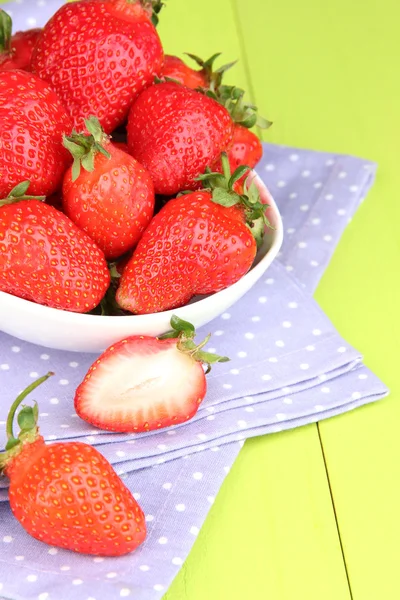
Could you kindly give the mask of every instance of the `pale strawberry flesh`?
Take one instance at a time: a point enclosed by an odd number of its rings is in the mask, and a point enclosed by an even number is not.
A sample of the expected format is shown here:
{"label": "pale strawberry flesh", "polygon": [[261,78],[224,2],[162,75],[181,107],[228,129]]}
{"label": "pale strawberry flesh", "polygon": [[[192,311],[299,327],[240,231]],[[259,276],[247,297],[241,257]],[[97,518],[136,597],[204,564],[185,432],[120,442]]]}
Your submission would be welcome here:
{"label": "pale strawberry flesh", "polygon": [[139,432],[159,429],[187,421],[193,417],[206,393],[206,382],[203,367],[190,356],[177,348],[177,339],[162,340],[145,336],[133,336],[110,347],[92,366],[76,392],[75,399],[75,408],[78,415],[93,425],[102,429],[121,432]]}

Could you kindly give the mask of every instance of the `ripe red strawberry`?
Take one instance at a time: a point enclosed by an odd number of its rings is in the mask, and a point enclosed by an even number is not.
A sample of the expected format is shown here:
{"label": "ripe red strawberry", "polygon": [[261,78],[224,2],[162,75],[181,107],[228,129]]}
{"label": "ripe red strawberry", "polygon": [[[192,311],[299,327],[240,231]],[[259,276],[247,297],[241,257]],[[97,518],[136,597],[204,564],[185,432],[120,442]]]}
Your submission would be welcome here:
{"label": "ripe red strawberry", "polygon": [[152,83],[155,76],[160,74],[163,62],[163,51],[159,37],[149,15],[154,0],[88,0],[63,5],[47,23],[35,48],[32,58],[32,70],[51,84],[69,110],[76,128],[83,126],[85,118],[95,114],[106,132],[110,133],[120,124],[124,122],[133,101],[140,91]]}
{"label": "ripe red strawberry", "polygon": [[82,231],[66,216],[51,206],[25,195],[29,182],[25,182],[16,187],[9,197],[0,202],[0,290],[28,300],[55,308],[83,313],[92,310],[100,303],[110,283],[110,275],[103,253],[86,233]]}
{"label": "ripe red strawberry", "polygon": [[164,65],[162,73],[162,77],[172,79],[192,89],[201,88],[206,88],[208,84],[207,78],[205,74],[202,70],[195,70],[190,67],[181,59],[172,55],[165,55]]}
{"label": "ripe red strawberry", "polygon": [[[262,145],[256,134],[248,129],[255,124],[262,128],[268,128],[271,124],[257,114],[257,108],[250,104],[246,104],[243,99],[244,91],[233,86],[221,85],[225,72],[233,66],[235,62],[224,65],[214,71],[214,62],[221,54],[215,54],[206,61],[192,54],[186,54],[200,66],[200,70],[193,69],[176,56],[165,56],[165,60],[163,72],[163,77],[173,79],[192,89],[201,89],[226,107],[235,123],[233,144],[228,153],[232,172],[239,166],[244,165],[254,168],[261,159],[263,150]],[[220,162],[218,159],[217,164],[216,170],[220,169]]]}
{"label": "ripe red strawberry", "polygon": [[50,195],[59,188],[65,171],[70,163],[70,155],[62,145],[62,136],[71,132],[72,124],[66,110],[52,89],[35,75],[21,71],[0,71],[0,198],[4,198],[21,180],[29,180],[31,184],[30,190],[33,195]]}
{"label": "ripe red strawberry", "polygon": [[154,187],[149,174],[134,158],[111,143],[101,128],[98,120],[93,117],[85,121],[89,135],[75,134],[64,138],[64,144],[71,152],[75,160],[64,176],[63,189],[63,208],[66,215],[81,229],[87,232],[109,260],[117,258],[135,246],[153,216],[155,200]]}
{"label": "ripe red strawberry", "polygon": [[146,527],[144,514],[129,490],[121,480],[109,462],[93,446],[80,442],[62,442],[46,445],[37,425],[38,415],[37,405],[23,407],[18,414],[18,421],[21,431],[16,438],[13,432],[13,422],[16,411],[25,397],[53,373],[49,373],[32,384],[21,393],[11,407],[6,427],[8,439],[5,452],[0,455],[0,468],[10,480],[9,495],[10,507],[15,517],[31,536],[47,544],[86,554],[108,556],[119,556],[132,552],[143,542],[146,536]]}
{"label": "ripe red strawberry", "polygon": [[202,349],[210,336],[202,343],[197,346],[194,341],[195,331],[193,325],[173,316],[171,322],[173,331],[159,338],[147,336],[132,336],[111,346],[93,363],[83,381],[77,389],[74,402],[76,411],[79,416],[93,425],[102,429],[121,432],[139,432],[159,429],[187,421],[193,417],[206,394],[206,379],[203,367],[204,362],[210,368],[211,363],[224,362],[230,359],[205,352]]}
{"label": "ripe red strawberry", "polygon": [[262,158],[263,150],[261,142],[255,133],[248,129],[242,126],[237,124],[234,130],[233,144],[228,154],[230,165],[232,171],[236,170],[239,166],[244,165],[254,168]]}
{"label": "ripe red strawberry", "polygon": [[12,36],[12,19],[4,10],[0,9],[0,70],[6,70],[17,69],[30,70],[30,61],[33,48],[41,32],[39,28],[16,33]]}
{"label": "ripe red strawberry", "polygon": [[222,66],[214,71],[214,62],[220,56],[220,52],[215,54],[205,61],[193,54],[186,53],[186,55],[194,61],[201,67],[199,71],[190,67],[182,60],[176,56],[168,55],[165,56],[164,65],[162,73],[162,77],[172,79],[190,88],[195,89],[201,88],[205,91],[207,90],[216,91],[221,84],[224,73],[232,67],[236,62],[233,62]]}
{"label": "ripe red strawberry", "polygon": [[259,236],[263,234],[266,221],[265,212],[266,206],[260,203],[255,184],[244,194],[234,191],[235,182],[243,176],[244,168],[239,169],[230,179],[226,155],[224,155],[226,178],[219,174],[207,175],[206,183],[211,189],[187,194],[168,201],[153,219],[143,235],[122,274],[116,297],[118,304],[124,309],[133,313],[142,314],[164,311],[184,305],[194,296],[220,291],[239,280],[250,268],[256,255],[257,243],[252,230]]}
{"label": "ripe red strawberry", "polygon": [[196,178],[203,173],[206,167],[215,163],[223,151],[227,150],[232,143],[233,133],[233,122],[226,109],[213,99],[179,84],[170,82],[153,85],[142,92],[130,110],[127,129],[128,135],[128,144],[131,154],[150,172],[157,194],[172,195],[182,190],[197,188]]}
{"label": "ripe red strawberry", "polygon": [[42,31],[42,28],[34,28],[29,30],[17,32],[11,37],[11,48],[14,56],[14,60],[17,64],[19,69],[31,71],[31,59],[33,50]]}
{"label": "ripe red strawberry", "polygon": [[[263,148],[258,136],[249,129],[256,125],[263,130],[268,128],[273,124],[257,114],[257,107],[251,104],[246,103],[244,99],[245,91],[234,86],[222,85],[220,78],[215,86],[212,85],[208,93],[226,107],[235,123],[233,141],[228,153],[231,169],[234,170],[240,166],[246,166],[254,168],[262,158]],[[220,170],[220,167],[214,165],[215,170]]]}
{"label": "ripe red strawberry", "polygon": [[126,153],[129,154],[129,149],[127,143],[122,141],[115,141],[113,140],[112,142],[114,146],[115,146]]}

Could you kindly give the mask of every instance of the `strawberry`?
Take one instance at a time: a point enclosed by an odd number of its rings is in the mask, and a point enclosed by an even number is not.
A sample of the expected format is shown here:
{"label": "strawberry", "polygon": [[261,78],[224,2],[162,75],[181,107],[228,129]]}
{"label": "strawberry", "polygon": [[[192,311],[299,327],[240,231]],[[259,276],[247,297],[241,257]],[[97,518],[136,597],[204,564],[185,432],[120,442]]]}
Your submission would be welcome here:
{"label": "strawberry", "polygon": [[163,62],[163,51],[159,37],[151,20],[152,6],[161,4],[156,0],[87,0],[63,5],[46,24],[35,48],[32,58],[32,70],[50,83],[70,112],[75,128],[83,127],[85,118],[95,114],[106,132],[110,133],[120,124],[124,122],[133,101],[140,91],[152,83],[155,76],[160,74]]}
{"label": "strawberry", "polygon": [[[222,85],[223,76],[236,62],[232,62],[214,70],[214,62],[221,54],[215,54],[206,61],[192,54],[186,54],[201,67],[200,72],[189,67],[177,57],[166,57],[162,76],[174,79],[188,87],[197,88],[203,88],[204,92],[218,101],[228,109],[235,124],[233,143],[228,153],[230,164],[232,171],[241,165],[245,165],[254,168],[261,159],[263,150],[262,145],[257,135],[249,129],[255,125],[264,129],[268,128],[272,124],[257,114],[257,108],[250,104],[246,104],[243,99],[244,91],[234,86]],[[220,161],[214,167],[219,170]]]}
{"label": "strawberry", "polygon": [[221,83],[224,73],[234,65],[236,61],[225,65],[214,71],[214,62],[220,56],[220,52],[215,54],[205,61],[193,54],[186,53],[186,55],[197,63],[202,69],[196,70],[190,67],[181,59],[172,55],[165,55],[164,65],[162,75],[163,79],[172,79],[190,88],[195,89],[211,90],[215,91]]}
{"label": "strawberry", "polygon": [[247,190],[246,185],[243,193],[235,191],[234,187],[237,180],[241,178],[246,169],[242,167],[230,177],[229,164],[225,154],[223,158],[225,177],[217,173],[205,175],[203,179],[208,189],[183,195],[168,201],[153,219],[140,240],[122,274],[116,297],[118,304],[124,309],[133,313],[142,314],[164,311],[184,305],[194,296],[220,291],[239,280],[250,268],[256,255],[257,243],[252,231],[257,232],[258,237],[263,234],[266,221],[265,212],[266,206],[261,204],[254,184]]}
{"label": "strawberry", "polygon": [[[228,153],[232,172],[239,166],[244,165],[254,168],[261,159],[263,150],[261,143],[257,135],[248,129],[255,124],[262,128],[268,128],[271,124],[257,114],[257,110],[255,106],[245,103],[243,99],[244,91],[232,86],[222,85],[223,76],[236,62],[232,62],[214,70],[214,62],[221,54],[215,54],[206,61],[192,54],[186,54],[202,68],[197,70],[191,68],[178,57],[166,55],[164,64],[163,75],[164,79],[173,80],[193,89],[199,89],[222,104],[228,109],[235,124],[233,143]],[[218,160],[214,168],[219,169],[220,161]]]}
{"label": "strawberry", "polygon": [[92,365],[76,392],[74,403],[77,414],[83,419],[93,425],[102,429],[120,432],[140,432],[160,429],[188,421],[193,417],[205,396],[207,387],[203,363],[209,366],[215,362],[226,362],[228,358],[204,352],[203,348],[210,336],[202,343],[196,346],[194,341],[195,333],[194,327],[189,323],[173,316],[171,320],[172,331],[158,338],[147,336],[132,336],[109,347]]}
{"label": "strawberry", "polygon": [[11,35],[12,31],[12,19],[4,10],[0,9],[0,70],[22,69],[26,70],[30,70],[30,61],[33,48],[41,32],[40,28],[33,29]]}
{"label": "strawberry", "polygon": [[92,118],[85,121],[89,136],[75,133],[70,137],[64,137],[64,144],[71,152],[74,158],[74,163],[65,174],[63,184],[63,208],[65,213],[79,228],[88,233],[109,260],[117,258],[135,246],[153,216],[155,200],[153,183],[147,171],[131,156],[110,142],[96,118]]}
{"label": "strawberry", "polygon": [[184,189],[193,189],[197,187],[196,178],[203,173],[206,167],[215,163],[223,151],[227,150],[232,142],[233,134],[233,123],[226,109],[215,100],[174,82],[164,82],[152,86],[143,91],[134,103],[129,114],[127,130],[130,153],[150,172],[157,194],[172,195]]}
{"label": "strawberry", "polygon": [[103,253],[85,232],[81,231],[69,218],[51,206],[26,195],[29,182],[23,182],[12,191],[9,197],[0,202],[0,290],[28,300],[55,308],[77,312],[88,312],[99,304],[107,290],[110,280],[110,275]]}
{"label": "strawberry", "polygon": [[[232,170],[236,169],[240,166],[245,165],[249,167],[254,168],[261,159],[263,151],[261,142],[256,134],[250,130],[255,124],[262,129],[267,129],[273,124],[257,114],[257,107],[244,101],[244,90],[233,86],[219,85],[214,92],[209,90],[210,96],[217,99],[228,111],[235,123],[233,135],[233,143],[230,148],[228,154],[230,164]],[[219,165],[214,165],[216,170],[220,170]]]}
{"label": "strawberry", "polygon": [[236,124],[234,129],[233,144],[228,154],[231,170],[233,171],[241,165],[246,165],[252,168],[254,168],[262,158],[263,150],[261,142],[255,133],[243,126]]}
{"label": "strawberry", "polygon": [[[219,101],[229,112],[235,124],[233,138],[233,143],[230,148],[228,154],[230,164],[232,171],[240,166],[246,166],[254,168],[262,158],[263,148],[258,136],[249,129],[256,125],[263,130],[268,128],[273,124],[257,114],[257,107],[251,104],[246,103],[244,99],[245,91],[234,86],[221,85],[221,78],[214,81],[207,93],[212,97]],[[213,167],[220,171],[218,164]]]}
{"label": "strawberry", "polygon": [[52,89],[35,75],[21,71],[0,71],[0,197],[4,198],[21,180],[29,180],[31,184],[31,193],[35,195],[50,195],[59,188],[65,171],[70,163],[69,152],[62,146],[62,135],[71,133],[72,123],[64,107]]}
{"label": "strawberry", "polygon": [[9,499],[11,509],[14,515],[28,534],[44,543],[81,553],[106,556],[119,556],[132,552],[143,542],[146,536],[146,527],[144,514],[129,490],[124,484],[110,464],[94,447],[81,442],[60,442],[46,445],[37,425],[38,406],[24,406],[18,413],[18,423],[21,430],[18,436],[14,436],[13,421],[18,408],[25,397],[53,373],[48,373],[26,388],[18,397],[11,407],[6,425],[7,439],[6,451],[0,455],[0,467],[10,480]]}
{"label": "strawberry", "polygon": [[164,65],[162,73],[162,77],[165,78],[172,79],[192,89],[203,88],[207,87],[208,82],[206,77],[202,70],[195,70],[186,65],[182,59],[172,55],[165,55]]}
{"label": "strawberry", "polygon": [[16,32],[11,39],[11,47],[14,57],[14,61],[18,63],[18,68],[31,71],[31,59],[34,48],[41,34],[42,30],[41,28],[34,28],[29,30]]}
{"label": "strawberry", "polygon": [[122,141],[114,141],[113,139],[113,145],[128,154],[129,154],[129,149],[127,143]]}

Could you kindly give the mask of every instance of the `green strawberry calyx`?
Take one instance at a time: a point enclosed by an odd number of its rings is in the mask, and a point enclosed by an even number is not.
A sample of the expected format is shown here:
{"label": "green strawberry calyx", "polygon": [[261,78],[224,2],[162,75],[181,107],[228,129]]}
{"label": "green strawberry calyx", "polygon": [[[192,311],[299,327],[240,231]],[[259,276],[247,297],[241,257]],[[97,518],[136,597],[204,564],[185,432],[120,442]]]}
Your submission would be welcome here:
{"label": "green strawberry calyx", "polygon": [[7,463],[19,453],[25,443],[32,443],[38,438],[38,420],[39,412],[37,403],[35,401],[34,406],[23,406],[17,416],[17,420],[20,430],[17,436],[14,435],[14,420],[17,410],[25,398],[40,385],[55,373],[49,372],[32,383],[21,392],[11,406],[8,415],[6,423],[6,430],[7,440],[5,448],[5,452],[0,453],[0,472],[3,470]]}
{"label": "green strawberry calyx", "polygon": [[256,240],[258,249],[261,246],[265,231],[265,227],[273,228],[266,215],[266,209],[270,206],[261,201],[259,191],[253,179],[248,184],[248,176],[241,185],[240,180],[251,172],[250,167],[243,165],[240,166],[231,174],[229,159],[226,153],[222,153],[221,157],[222,169],[223,173],[213,172],[208,167],[205,173],[196,179],[203,183],[203,188],[211,192],[213,201],[218,204],[229,208],[235,206],[240,206],[243,210],[246,223]]}
{"label": "green strawberry calyx", "polygon": [[109,138],[104,132],[99,121],[94,115],[85,120],[85,124],[88,134],[83,133],[79,133],[73,130],[71,136],[63,135],[63,144],[65,148],[69,150],[74,160],[72,167],[72,181],[76,181],[80,174],[82,168],[89,172],[94,172],[94,160],[97,153],[103,154],[106,158],[110,159],[112,155],[103,147],[109,142]]}
{"label": "green strawberry calyx", "polygon": [[215,60],[222,54],[218,52],[205,61],[193,54],[185,53],[201,67],[201,71],[204,75],[208,84],[207,88],[198,88],[201,92],[217,101],[227,109],[235,123],[239,124],[247,128],[251,128],[255,125],[262,129],[267,129],[273,124],[260,115],[256,106],[252,104],[248,103],[244,100],[245,91],[239,87],[233,86],[223,85],[222,82],[225,73],[235,65],[237,61],[230,62],[214,70],[214,66]]}
{"label": "green strawberry calyx", "polygon": [[159,24],[159,18],[158,16],[160,12],[165,4],[165,2],[161,0],[139,0],[141,4],[150,17],[152,22],[155,27]]}
{"label": "green strawberry calyx", "polygon": [[0,53],[11,53],[11,47],[12,25],[12,20],[10,16],[4,10],[0,9]]}
{"label": "green strawberry calyx", "polygon": [[216,53],[206,60],[205,61],[196,55],[189,53],[184,53],[190,58],[195,61],[197,65],[201,67],[201,73],[203,73],[208,84],[207,89],[216,94],[221,85],[224,74],[236,64],[237,60],[226,64],[214,70],[214,64],[217,58],[221,57],[221,53]]}
{"label": "green strawberry calyx", "polygon": [[23,200],[32,200],[45,201],[46,197],[44,196],[37,196],[26,194],[30,184],[29,180],[21,182],[17,185],[10,191],[8,196],[4,199],[0,199],[0,207],[7,205],[16,203]]}
{"label": "green strawberry calyx", "polygon": [[206,365],[206,375],[211,369],[211,365],[218,362],[227,362],[231,359],[225,356],[220,356],[216,354],[204,351],[203,349],[211,337],[209,333],[204,340],[199,344],[195,344],[194,339],[196,334],[195,327],[190,323],[182,319],[175,315],[171,317],[170,323],[172,330],[158,337],[158,339],[177,339],[177,346],[178,350],[192,357],[193,359]]}
{"label": "green strawberry calyx", "polygon": [[219,85],[216,90],[211,89],[206,90],[205,94],[222,104],[229,112],[233,121],[238,124],[249,129],[256,126],[262,129],[267,129],[273,124],[260,115],[259,116],[257,106],[246,102],[244,99],[245,91],[235,86]]}

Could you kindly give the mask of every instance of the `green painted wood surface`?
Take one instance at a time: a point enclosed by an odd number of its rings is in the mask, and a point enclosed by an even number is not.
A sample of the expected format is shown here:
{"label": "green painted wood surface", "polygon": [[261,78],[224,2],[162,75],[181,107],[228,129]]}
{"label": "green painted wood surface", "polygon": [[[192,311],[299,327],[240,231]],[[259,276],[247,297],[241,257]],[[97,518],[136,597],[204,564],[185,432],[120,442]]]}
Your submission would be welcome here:
{"label": "green painted wood surface", "polygon": [[[395,0],[366,0],[361,4],[338,0],[330,4],[316,0],[269,2],[262,0],[232,0],[230,4],[203,1],[200,8],[194,0],[171,0],[161,28],[168,51],[181,53],[194,44],[207,55],[217,49],[225,50],[229,61],[238,55],[245,69],[246,79],[238,71],[238,81],[247,83],[254,102],[275,125],[263,135],[266,141],[364,156],[380,163],[376,186],[347,229],[315,296],[345,338],[363,352],[366,362],[392,388],[391,396],[382,402],[319,424],[321,444],[315,426],[246,443],[237,463],[225,483],[190,556],[167,596],[167,600],[270,598],[274,600],[318,600],[326,598],[364,600],[400,598],[400,584],[397,576],[400,492],[397,481],[400,447],[396,430],[399,422],[397,356],[400,322],[396,314],[400,299],[399,272],[399,236],[396,232],[400,206],[397,200],[400,178],[397,138],[400,128],[398,68],[400,45],[397,33],[400,11]],[[190,16],[195,24],[189,33],[183,22]],[[322,448],[325,456],[328,480],[323,469]],[[247,517],[246,534],[238,529]],[[337,540],[340,533],[344,557]],[[329,492],[330,485],[337,522]]]}
{"label": "green painted wood surface", "polygon": [[206,57],[220,50],[225,63],[239,57],[240,63],[230,72],[228,80],[246,88],[262,114],[275,121],[273,128],[264,134],[265,141],[359,155],[379,162],[378,181],[346,231],[315,296],[343,336],[364,354],[366,363],[390,386],[392,393],[388,399],[334,419],[294,431],[248,441],[222,487],[187,560],[164,600],[259,600],[390,600],[399,598],[398,557],[400,489],[397,473],[400,456],[400,438],[396,431],[400,420],[397,354],[400,326],[397,310],[400,305],[399,265],[400,245],[397,227],[400,210],[397,194],[400,184],[398,137],[400,132],[399,35],[400,8],[396,0],[365,0],[361,3],[343,0],[327,3],[320,0],[283,0],[276,2],[261,0],[168,0],[159,29],[167,52],[182,55],[186,50]]}

